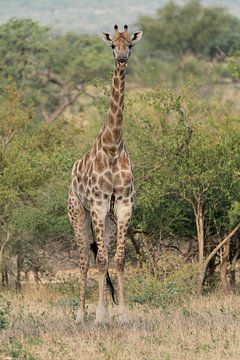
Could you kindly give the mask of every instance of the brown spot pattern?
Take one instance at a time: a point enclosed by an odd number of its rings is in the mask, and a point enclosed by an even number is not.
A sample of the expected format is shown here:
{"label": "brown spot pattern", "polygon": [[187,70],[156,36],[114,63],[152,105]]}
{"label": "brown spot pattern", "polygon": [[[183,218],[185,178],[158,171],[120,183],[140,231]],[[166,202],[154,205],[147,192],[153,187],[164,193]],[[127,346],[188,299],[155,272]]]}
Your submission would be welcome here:
{"label": "brown spot pattern", "polygon": [[113,113],[114,114],[115,114],[118,108],[118,106],[113,100],[111,103],[111,109]]}
{"label": "brown spot pattern", "polygon": [[114,95],[114,98],[117,103],[118,103],[119,99],[119,93],[117,90]]}
{"label": "brown spot pattern", "polygon": [[114,77],[114,82],[113,83],[115,88],[119,88],[119,83],[120,85],[119,78],[118,77]]}
{"label": "brown spot pattern", "polygon": [[111,193],[112,191],[112,184],[106,179],[102,176],[100,176],[98,180],[98,182],[100,189],[104,192]]}

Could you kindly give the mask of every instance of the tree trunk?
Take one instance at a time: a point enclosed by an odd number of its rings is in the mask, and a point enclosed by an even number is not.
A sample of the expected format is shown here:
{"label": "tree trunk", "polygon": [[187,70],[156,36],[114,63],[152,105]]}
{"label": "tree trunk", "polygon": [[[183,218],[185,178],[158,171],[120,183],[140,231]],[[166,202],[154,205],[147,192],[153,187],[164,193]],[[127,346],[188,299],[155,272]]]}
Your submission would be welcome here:
{"label": "tree trunk", "polygon": [[41,283],[42,284],[39,274],[39,267],[35,267],[33,268],[34,278],[35,282],[38,287]]}
{"label": "tree trunk", "polygon": [[215,277],[216,271],[215,273],[216,267],[216,255],[210,260],[207,271],[206,278],[207,281],[210,286],[214,285],[215,281]]}
{"label": "tree trunk", "polygon": [[6,232],[6,236],[4,240],[2,242],[0,248],[0,267],[1,275],[2,285],[3,287],[7,287],[8,285],[8,274],[6,268],[4,256],[4,251],[5,247],[8,242],[10,238],[10,232],[8,229]]}
{"label": "tree trunk", "polygon": [[21,288],[21,273],[23,266],[24,259],[21,251],[19,251],[17,255],[17,266],[16,277],[16,281],[15,285],[16,291],[19,291]]}
{"label": "tree trunk", "polygon": [[204,220],[201,203],[201,198],[197,196],[196,200],[197,202],[196,207],[194,207],[195,220],[196,224],[197,234],[198,244],[199,260],[198,258],[199,266],[199,273],[198,286],[199,290],[202,284],[204,283],[206,271],[204,268]]}
{"label": "tree trunk", "polygon": [[9,284],[9,276],[7,268],[5,264],[5,262],[2,270],[1,278],[2,282],[2,287],[7,288],[8,288]]}
{"label": "tree trunk", "polygon": [[198,280],[197,291],[198,295],[202,294],[203,286],[205,280],[206,268],[203,263],[203,265],[199,270]]}
{"label": "tree trunk", "polygon": [[2,267],[1,274],[1,284],[3,288],[7,287],[6,278],[6,271],[4,267]]}
{"label": "tree trunk", "polygon": [[142,242],[143,240],[143,245],[145,249],[148,259],[150,267],[150,273],[155,277],[157,277],[157,270],[155,265],[154,260],[150,251],[148,243],[145,237],[145,235],[143,235]]}
{"label": "tree trunk", "polygon": [[230,286],[227,275],[228,263],[229,254],[230,246],[230,241],[232,239],[229,239],[229,241],[224,244],[223,247],[222,262],[221,261],[220,275],[222,286],[225,294],[229,294],[230,290]]}
{"label": "tree trunk", "polygon": [[197,204],[196,208],[194,208],[195,219],[197,231],[198,244],[199,254],[199,264],[200,268],[201,268],[204,261],[204,220],[201,203],[201,199],[199,198],[197,198]]}
{"label": "tree trunk", "polygon": [[6,273],[7,273],[4,260],[3,255],[2,253],[1,266],[1,284],[3,288],[7,287],[6,277]]}
{"label": "tree trunk", "polygon": [[232,289],[235,290],[236,288],[236,267],[237,261],[239,257],[240,253],[240,249],[238,249],[232,260],[231,264],[230,273],[230,284]]}
{"label": "tree trunk", "polygon": [[63,92],[63,95],[58,106],[52,113],[48,113],[46,109],[44,108],[42,108],[42,114],[44,118],[47,123],[53,123],[69,106],[73,105],[83,92],[83,87],[78,88],[80,89],[74,89],[77,90],[77,91],[75,95],[71,96],[71,91],[67,89],[66,91],[66,88]]}
{"label": "tree trunk", "polygon": [[202,265],[200,269],[199,275],[198,286],[198,294],[201,294],[205,278],[206,270],[207,272],[208,265],[211,260],[217,253],[222,247],[225,244],[229,241],[230,241],[233,236],[239,231],[240,227],[240,223],[222,240],[216,247],[208,256]]}

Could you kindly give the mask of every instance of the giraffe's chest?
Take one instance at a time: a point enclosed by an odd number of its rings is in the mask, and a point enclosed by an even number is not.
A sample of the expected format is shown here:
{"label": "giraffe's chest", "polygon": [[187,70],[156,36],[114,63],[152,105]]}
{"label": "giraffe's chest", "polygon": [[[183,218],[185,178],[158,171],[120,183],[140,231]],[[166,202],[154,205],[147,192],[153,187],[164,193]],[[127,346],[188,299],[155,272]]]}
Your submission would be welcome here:
{"label": "giraffe's chest", "polygon": [[120,199],[133,198],[135,193],[134,187],[133,176],[129,159],[125,154],[116,161],[110,162],[104,156],[98,157],[87,163],[83,161],[80,161],[75,172],[75,185],[77,192],[86,208],[89,209],[95,204],[101,205],[103,203],[110,203],[113,198],[116,200]]}

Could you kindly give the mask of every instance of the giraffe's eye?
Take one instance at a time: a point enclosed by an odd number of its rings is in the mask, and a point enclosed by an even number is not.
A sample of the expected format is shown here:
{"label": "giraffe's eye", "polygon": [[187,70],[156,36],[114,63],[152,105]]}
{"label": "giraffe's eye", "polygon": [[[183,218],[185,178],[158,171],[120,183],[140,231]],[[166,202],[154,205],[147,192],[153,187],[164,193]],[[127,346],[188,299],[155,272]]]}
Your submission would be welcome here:
{"label": "giraffe's eye", "polygon": [[113,44],[111,46],[112,49],[115,49],[116,46]]}

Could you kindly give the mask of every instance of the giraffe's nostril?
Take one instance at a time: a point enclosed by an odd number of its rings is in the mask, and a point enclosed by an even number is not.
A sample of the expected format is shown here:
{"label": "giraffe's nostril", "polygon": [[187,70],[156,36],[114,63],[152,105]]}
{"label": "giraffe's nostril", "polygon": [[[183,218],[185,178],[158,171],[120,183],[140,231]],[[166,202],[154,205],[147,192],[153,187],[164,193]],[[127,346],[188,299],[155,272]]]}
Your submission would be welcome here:
{"label": "giraffe's nostril", "polygon": [[123,63],[127,62],[127,57],[125,56],[118,56],[117,61],[123,64]]}
{"label": "giraffe's nostril", "polygon": [[120,58],[117,60],[121,63],[125,63],[127,60],[127,59],[125,56],[124,58]]}

